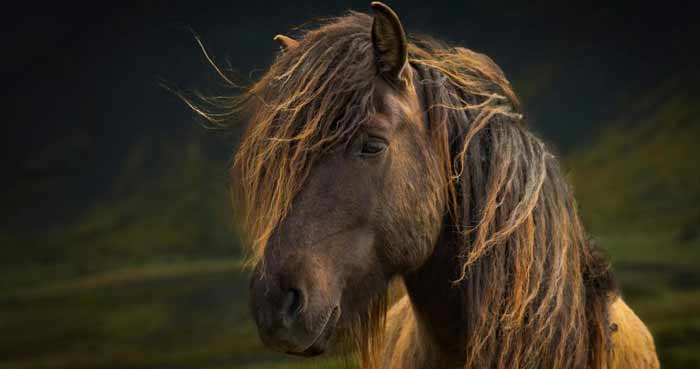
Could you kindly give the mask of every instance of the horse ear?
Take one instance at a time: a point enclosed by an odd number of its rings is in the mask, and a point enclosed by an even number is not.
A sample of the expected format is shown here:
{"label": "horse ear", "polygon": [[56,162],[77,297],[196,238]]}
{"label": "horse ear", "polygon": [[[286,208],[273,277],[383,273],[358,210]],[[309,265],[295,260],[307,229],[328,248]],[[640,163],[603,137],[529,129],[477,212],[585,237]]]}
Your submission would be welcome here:
{"label": "horse ear", "polygon": [[374,12],[374,16],[371,34],[374,51],[376,57],[379,65],[379,71],[389,80],[395,82],[401,82],[408,57],[406,36],[400,21],[396,13],[388,6],[380,2],[375,1],[370,4]]}
{"label": "horse ear", "polygon": [[274,40],[278,42],[283,50],[286,51],[295,49],[299,44],[299,42],[289,37],[284,35],[279,34],[274,37]]}

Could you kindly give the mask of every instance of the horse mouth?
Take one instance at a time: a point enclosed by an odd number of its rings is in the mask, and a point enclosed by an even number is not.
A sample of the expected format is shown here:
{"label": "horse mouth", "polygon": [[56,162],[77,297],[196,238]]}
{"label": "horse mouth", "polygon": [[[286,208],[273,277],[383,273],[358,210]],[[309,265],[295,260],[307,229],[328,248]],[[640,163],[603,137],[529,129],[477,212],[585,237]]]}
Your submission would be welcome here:
{"label": "horse mouth", "polygon": [[290,355],[305,357],[312,357],[321,355],[325,352],[332,337],[337,323],[339,319],[340,311],[339,307],[335,306],[329,315],[324,326],[317,337],[309,347],[302,351],[297,352],[293,351],[287,351],[286,353]]}

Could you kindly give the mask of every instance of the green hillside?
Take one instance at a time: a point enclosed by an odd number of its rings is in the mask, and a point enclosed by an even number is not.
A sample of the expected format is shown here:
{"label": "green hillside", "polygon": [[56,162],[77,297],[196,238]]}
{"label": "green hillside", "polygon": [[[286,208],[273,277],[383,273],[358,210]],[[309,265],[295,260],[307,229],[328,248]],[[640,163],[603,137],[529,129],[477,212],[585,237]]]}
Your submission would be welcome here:
{"label": "green hillside", "polygon": [[700,144],[700,100],[685,93],[671,82],[643,99],[633,101],[590,148],[572,155],[567,164],[584,220],[592,234],[611,257],[623,295],[653,331],[664,368],[700,368],[700,273],[700,195]]}
{"label": "green hillside", "polygon": [[[48,229],[0,233],[9,247],[12,257],[1,260],[2,274],[0,289],[30,288],[58,278],[71,278],[149,262],[172,260],[191,260],[200,258],[235,257],[239,255],[238,241],[231,231],[231,207],[227,199],[227,173],[223,162],[211,162],[197,139],[186,142],[153,142],[145,139],[131,148],[110,188],[75,219],[63,219]],[[32,270],[37,276],[28,276],[27,271]]]}

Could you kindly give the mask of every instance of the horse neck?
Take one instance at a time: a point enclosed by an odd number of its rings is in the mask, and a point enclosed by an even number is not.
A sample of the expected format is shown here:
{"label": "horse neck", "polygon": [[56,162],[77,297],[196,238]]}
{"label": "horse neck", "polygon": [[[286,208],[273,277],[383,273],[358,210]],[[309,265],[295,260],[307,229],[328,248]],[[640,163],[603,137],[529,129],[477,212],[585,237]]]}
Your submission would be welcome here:
{"label": "horse neck", "polygon": [[456,268],[453,243],[444,235],[438,242],[432,255],[426,263],[416,270],[404,276],[404,280],[411,303],[417,324],[418,336],[423,341],[420,345],[434,352],[425,353],[427,357],[439,358],[441,365],[431,362],[431,368],[447,368],[462,367],[466,361],[465,352],[468,324],[467,317],[468,313],[464,298],[464,292],[459,288],[455,288],[451,282],[454,278],[453,272]]}

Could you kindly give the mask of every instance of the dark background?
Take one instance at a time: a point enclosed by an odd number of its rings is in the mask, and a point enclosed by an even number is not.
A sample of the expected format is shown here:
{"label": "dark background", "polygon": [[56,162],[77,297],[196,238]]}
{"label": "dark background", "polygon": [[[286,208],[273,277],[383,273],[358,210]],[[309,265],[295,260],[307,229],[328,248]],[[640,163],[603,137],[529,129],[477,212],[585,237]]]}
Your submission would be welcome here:
{"label": "dark background", "polygon": [[[238,133],[205,129],[183,103],[159,85],[163,82],[184,91],[198,90],[208,94],[234,93],[226,89],[197,47],[192,32],[197,33],[215,60],[245,79],[256,79],[272,61],[279,47],[271,40],[276,33],[295,34],[294,27],[351,9],[368,12],[368,2],[307,1],[185,2],[152,1],[141,4],[15,4],[1,15],[3,33],[2,72],[5,117],[0,245],[0,367],[21,368],[179,367],[184,368],[284,368],[301,364],[262,349],[246,311],[245,276],[239,272],[240,246],[227,193],[228,167]],[[700,368],[700,187],[698,33],[697,10],[688,3],[554,3],[398,1],[389,3],[398,12],[408,33],[423,33],[488,54],[502,67],[522,98],[528,123],[559,155],[577,193],[584,221],[613,261],[625,297],[654,332],[664,368]],[[331,360],[317,365],[337,365]]]}

